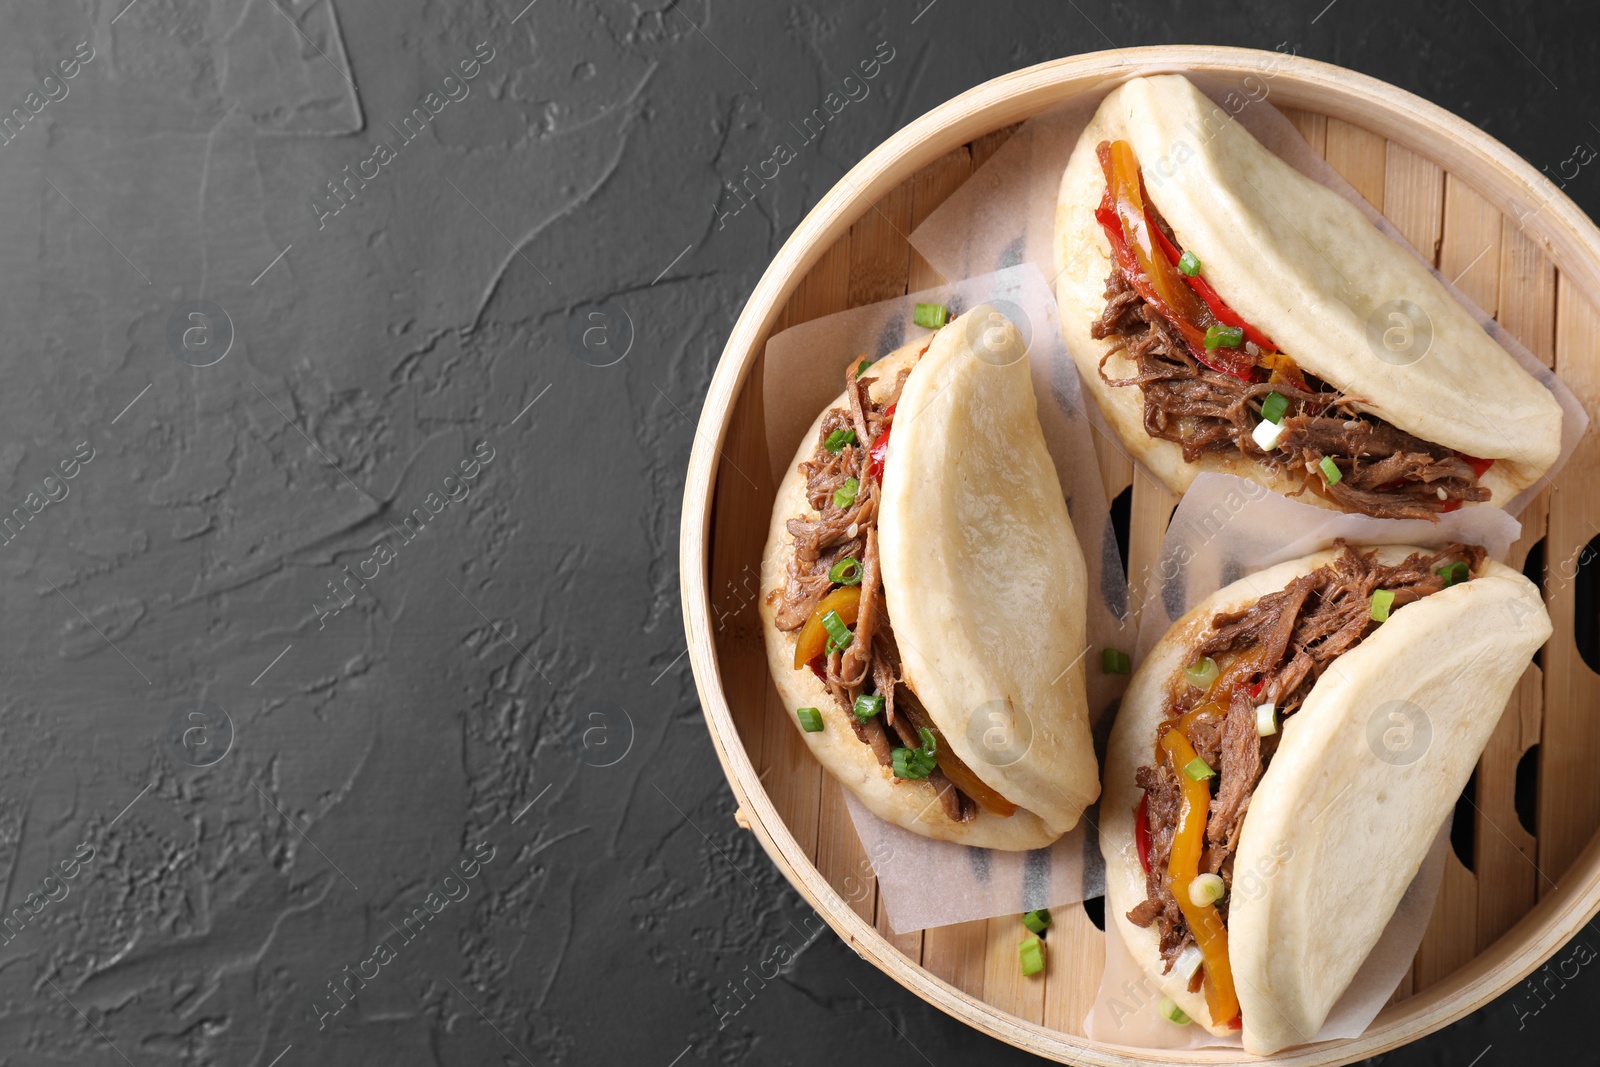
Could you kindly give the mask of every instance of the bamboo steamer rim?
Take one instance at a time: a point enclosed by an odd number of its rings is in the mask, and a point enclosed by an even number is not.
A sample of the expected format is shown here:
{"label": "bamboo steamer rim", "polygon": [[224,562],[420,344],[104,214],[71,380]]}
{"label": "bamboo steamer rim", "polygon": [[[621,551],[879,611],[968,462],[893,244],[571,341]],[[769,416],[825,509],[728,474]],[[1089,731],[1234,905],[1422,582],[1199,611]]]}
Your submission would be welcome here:
{"label": "bamboo steamer rim", "polygon": [[[1122,48],[1050,61],[985,82],[928,111],[883,142],[841,178],[798,225],[762,276],[736,322],[711,380],[688,466],[680,532],[680,584],[690,664],[713,744],[748,827],[790,882],[856,953],[945,1013],[1013,1046],[1062,1062],[1111,1067],[1158,1062],[1216,1064],[1254,1060],[1237,1049],[1147,1050],[1100,1044],[1011,1015],[934,976],[898,952],[872,924],[860,918],[817,870],[767,795],[735,726],[719,675],[709,592],[709,542],[718,460],[735,402],[787,300],[829,247],[883,195],[949,151],[1073,97],[1142,74],[1166,71],[1243,74],[1273,70],[1269,99],[1277,106],[1299,107],[1356,124],[1424,155],[1450,173],[1473,177],[1475,188],[1502,213],[1517,221],[1570,283],[1591,298],[1600,291],[1600,230],[1569,198],[1525,160],[1478,128],[1427,100],[1367,75],[1295,55],[1244,48],[1180,45]],[[1273,1057],[1273,1062],[1300,1065],[1342,1065],[1369,1058],[1431,1033],[1488,1003],[1543,963],[1600,909],[1600,838],[1597,834],[1551,892],[1503,937],[1448,978],[1384,1010],[1361,1037],[1298,1047]]]}

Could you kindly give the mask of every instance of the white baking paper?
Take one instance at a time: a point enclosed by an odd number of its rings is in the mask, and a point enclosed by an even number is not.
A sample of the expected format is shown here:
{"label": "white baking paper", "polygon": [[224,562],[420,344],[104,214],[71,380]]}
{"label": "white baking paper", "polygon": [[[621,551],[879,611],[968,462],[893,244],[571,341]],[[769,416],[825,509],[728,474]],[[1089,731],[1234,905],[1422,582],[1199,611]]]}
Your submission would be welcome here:
{"label": "white baking paper", "polygon": [[1484,546],[1491,558],[1504,561],[1511,545],[1521,534],[1521,524],[1500,508],[1466,507],[1441,516],[1437,523],[1422,519],[1394,520],[1336,512],[1278,494],[1255,482],[1229,474],[1210,472],[1199,474],[1171,518],[1155,567],[1129,577],[1131,603],[1143,607],[1135,656],[1136,666],[1188,608],[1222,587],[1275,564],[1328,548],[1341,538],[1355,545],[1387,543],[1435,547],[1456,541]]}
{"label": "white baking paper", "polygon": [[[876,359],[931,331],[913,325],[912,314],[916,303],[942,303],[955,315],[985,302],[1015,321],[1027,341],[1039,417],[1087,567],[1087,691],[1098,747],[1101,751],[1110,713],[1127,680],[1100,670],[1100,649],[1127,646],[1123,621],[1127,616],[1127,588],[1075,368],[1062,343],[1055,302],[1042,274],[1033,265],[1022,265],[886,302],[849,310],[801,324],[770,338],[766,347],[763,386],[769,449],[775,480],[784,477],[816,415],[836,400],[844,389],[846,368],[863,353]],[[851,798],[850,810],[861,842],[873,863],[890,923],[897,933],[1075,902],[1103,893],[1103,869],[1090,810],[1080,826],[1050,848],[1030,853],[1009,853],[932,841],[878,819]]]}
{"label": "white baking paper", "polygon": [[[981,167],[910,235],[911,243],[938,272],[953,278],[1027,262],[1034,263],[1048,279],[1054,277],[1053,233],[1059,185],[1074,146],[1105,95],[1128,78],[1170,72],[1170,67],[1131,68],[1126,76],[1107,81],[1102,89],[1032,117]],[[1564,465],[1587,427],[1588,417],[1579,401],[1552,371],[1441,274],[1329,164],[1309,147],[1291,122],[1269,102],[1276,67],[1265,57],[1260,71],[1236,75],[1183,73],[1263,144],[1297,170],[1350,200],[1389,238],[1418,258],[1499,344],[1554,394],[1563,411],[1562,446],[1559,458],[1546,474],[1505,506],[1510,515],[1518,515]],[[1092,413],[1098,429],[1105,426],[1097,407]]]}

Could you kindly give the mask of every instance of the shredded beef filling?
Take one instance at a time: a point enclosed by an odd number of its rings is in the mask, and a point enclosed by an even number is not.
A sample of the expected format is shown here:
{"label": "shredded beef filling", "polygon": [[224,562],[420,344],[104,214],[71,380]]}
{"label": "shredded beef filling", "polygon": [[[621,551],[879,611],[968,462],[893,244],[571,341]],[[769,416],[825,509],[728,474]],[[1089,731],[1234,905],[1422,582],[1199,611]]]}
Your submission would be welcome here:
{"label": "shredded beef filling", "polygon": [[[891,766],[893,747],[917,748],[923,744],[910,715],[896,709],[916,700],[901,679],[900,663],[883,594],[877,536],[877,518],[881,487],[871,472],[870,447],[886,427],[886,412],[897,400],[909,371],[903,369],[879,401],[873,401],[869,389],[878,379],[858,376],[853,361],[846,371],[847,408],[833,408],[825,415],[812,457],[799,466],[806,479],[808,501],[818,514],[813,518],[791,518],[786,525],[795,541],[782,588],[774,592],[775,623],[781,631],[801,629],[834,584],[829,573],[839,561],[852,557],[862,562],[861,598],[851,644],[827,655],[819,673],[859,740],[870,746],[881,765]],[[936,767],[926,780],[935,791],[945,816],[961,823],[975,817],[978,808]],[[874,691],[884,696],[884,712],[861,723],[852,711],[856,696]],[[855,430],[855,440],[833,453],[824,443],[839,430]],[[853,477],[859,485],[853,502],[841,508],[835,502],[835,494]]]}
{"label": "shredded beef filling", "polygon": [[[1258,668],[1237,683],[1220,722],[1198,717],[1187,734],[1198,755],[1218,771],[1207,820],[1201,871],[1219,874],[1230,891],[1233,883],[1232,859],[1251,797],[1276,749],[1283,730],[1264,739],[1257,734],[1255,706],[1275,703],[1281,721],[1296,712],[1326,667],[1381,625],[1371,619],[1371,597],[1379,589],[1395,593],[1389,613],[1446,587],[1446,579],[1437,572],[1462,561],[1475,576],[1484,558],[1483,548],[1453,543],[1435,554],[1414,553],[1396,565],[1380,564],[1375,553],[1360,553],[1344,546],[1337,558],[1240,611],[1214,615],[1209,632],[1194,651],[1193,660],[1212,656],[1221,666],[1229,656],[1250,655]],[[1194,938],[1168,886],[1168,864],[1182,806],[1179,771],[1159,757],[1136,771],[1136,782],[1144,791],[1150,843],[1145,900],[1127,913],[1136,926],[1157,928],[1166,969]],[[1188,688],[1172,697],[1169,720],[1189,710],[1184,703],[1203,699]],[[1217,905],[1226,922],[1227,900]]]}
{"label": "shredded beef filling", "polygon": [[[1139,295],[1119,265],[1114,263],[1106,284],[1106,308],[1092,327],[1093,337],[1114,340],[1118,346],[1101,361],[1100,375],[1111,386],[1139,386],[1144,396],[1143,423],[1150,436],[1180,444],[1186,462],[1194,462],[1207,452],[1238,453],[1278,469],[1306,472],[1302,493],[1313,486],[1345,509],[1379,517],[1431,519],[1465,501],[1484,501],[1491,496],[1470,463],[1452,450],[1422,440],[1355,408],[1352,401],[1309,375],[1304,390],[1289,382],[1246,382],[1198,363],[1171,324]],[[1262,450],[1252,437],[1264,398],[1275,391],[1290,401],[1277,450]],[[1105,362],[1122,351],[1137,367],[1130,377],[1113,379],[1106,374]],[[1329,486],[1318,467],[1326,456],[1339,468],[1342,478]]]}

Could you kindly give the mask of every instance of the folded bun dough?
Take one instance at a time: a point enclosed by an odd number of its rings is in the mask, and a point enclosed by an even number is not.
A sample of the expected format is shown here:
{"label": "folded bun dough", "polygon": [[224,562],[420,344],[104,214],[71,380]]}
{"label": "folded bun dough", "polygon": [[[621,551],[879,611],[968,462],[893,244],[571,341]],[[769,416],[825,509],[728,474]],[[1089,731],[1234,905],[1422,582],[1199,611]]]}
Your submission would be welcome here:
{"label": "folded bun dough", "polygon": [[[1328,668],[1300,709],[1283,722],[1281,742],[1250,799],[1234,859],[1235,877],[1254,871],[1260,890],[1230,898],[1227,928],[1246,1051],[1261,1055],[1311,1041],[1384,930],[1447,814],[1454,806],[1529,659],[1552,632],[1538,589],[1516,570],[1487,560],[1476,577],[1406,605]],[[1176,973],[1163,975],[1157,930],[1133,925],[1126,913],[1147,896],[1133,829],[1141,792],[1133,777],[1138,767],[1153,763],[1157,729],[1166,715],[1167,695],[1216,613],[1239,611],[1337,556],[1330,549],[1250,575],[1212,595],[1176,622],[1140,666],[1127,690],[1108,747],[1100,842],[1107,865],[1107,916],[1139,963],[1193,1020],[1222,1036],[1234,1032],[1209,1016],[1203,991],[1191,994]],[[1378,550],[1378,561],[1394,564],[1420,548],[1393,545]]]}
{"label": "folded bun dough", "polygon": [[945,817],[930,785],[897,779],[857,737],[826,687],[810,670],[793,668],[796,633],[776,629],[771,595],[782,586],[793,543],[786,521],[813,515],[798,464],[812,456],[825,413],[812,425],[776,495],[760,601],[771,671],[789,718],[799,706],[821,708],[824,730],[801,734],[819,761],[874,813],[893,823],[934,839],[1005,850],[1044,848],[1073,826],[1099,789],[1085,694],[1086,570],[1038,420],[1024,343],[1015,326],[984,305],[940,329],[919,362],[920,339],[873,365],[875,399],[905,366],[916,366],[898,400],[884,469],[878,531],[885,600],[906,679],[952,750],[982,781],[1019,807],[1004,819],[981,809],[965,824]]}
{"label": "folded bun dough", "polygon": [[[1109,242],[1093,214],[1106,188],[1095,150],[1100,141],[1130,141],[1141,165],[1149,197],[1224,301],[1306,370],[1360,401],[1356,407],[1426,441],[1495,463],[1479,481],[1493,492],[1489,503],[1503,505],[1552,466],[1560,452],[1561,410],[1554,396],[1489,336],[1420,261],[1385,237],[1348,200],[1299,173],[1270,151],[1181,75],[1169,74],[1130,80],[1108,95],[1082,135],[1063,175],[1056,215],[1056,291],[1065,338],[1089,391],[1125,443],[1172,491],[1183,492],[1203,469],[1230,472],[1286,493],[1301,488],[1304,472],[1280,472],[1238,452],[1208,452],[1188,464],[1178,444],[1149,436],[1143,426],[1143,394],[1137,386],[1110,387],[1100,376],[1100,362],[1115,346],[1114,339],[1095,339],[1089,331],[1105,307],[1105,283],[1112,263]],[[1423,355],[1406,365],[1381,357],[1375,338],[1409,320]],[[1130,376],[1134,363],[1119,353],[1104,365],[1111,378]],[[1397,321],[1389,316],[1394,301],[1407,300],[1422,312]],[[1310,492],[1298,498],[1328,508],[1338,505]]]}

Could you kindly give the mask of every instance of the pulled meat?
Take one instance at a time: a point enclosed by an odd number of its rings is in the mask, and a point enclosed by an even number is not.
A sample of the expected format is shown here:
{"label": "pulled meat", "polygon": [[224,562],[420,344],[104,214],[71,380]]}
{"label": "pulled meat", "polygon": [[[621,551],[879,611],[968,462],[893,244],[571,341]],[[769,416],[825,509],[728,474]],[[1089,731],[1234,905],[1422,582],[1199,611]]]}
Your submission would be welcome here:
{"label": "pulled meat", "polygon": [[[894,746],[918,747],[923,743],[907,715],[896,715],[897,700],[913,699],[900,678],[899,659],[884,599],[876,523],[882,487],[870,471],[870,448],[888,424],[888,410],[897,400],[910,369],[901,371],[881,398],[874,402],[869,391],[878,378],[858,376],[855,361],[846,370],[846,405],[826,412],[812,456],[800,464],[814,517],[789,519],[786,525],[794,540],[782,587],[773,593],[774,625],[786,632],[801,629],[834,584],[829,573],[842,559],[853,558],[861,563],[860,600],[850,646],[828,653],[818,672],[860,741],[870,746],[881,765],[891,766]],[[954,821],[966,821],[976,816],[977,807],[936,767],[927,779],[946,815]],[[856,696],[874,691],[884,697],[884,712],[861,722],[852,711]],[[835,495],[852,477],[858,483],[854,500],[844,508],[835,505]],[[834,432],[854,430],[854,441],[834,453],[825,444]]]}
{"label": "pulled meat", "polygon": [[[1149,436],[1179,444],[1186,462],[1194,462],[1207,453],[1238,453],[1276,469],[1306,471],[1302,492],[1314,485],[1343,509],[1380,517],[1431,519],[1465,501],[1486,501],[1491,494],[1469,462],[1454,451],[1416,437],[1355,408],[1353,400],[1307,375],[1305,389],[1288,380],[1248,382],[1199,364],[1172,325],[1140,296],[1119,265],[1114,263],[1105,287],[1106,307],[1092,327],[1092,336],[1117,342],[1100,364],[1100,375],[1110,386],[1139,386],[1144,397],[1143,424]],[[1289,401],[1277,450],[1263,451],[1252,437],[1264,398],[1275,391]],[[1106,374],[1105,363],[1121,351],[1137,368],[1132,376],[1113,379]],[[1343,477],[1329,486],[1318,470],[1323,458],[1332,459]],[[1259,355],[1253,344],[1246,351]]]}
{"label": "pulled meat", "polygon": [[[1250,800],[1276,749],[1282,731],[1264,739],[1257,734],[1255,708],[1260,703],[1276,704],[1280,722],[1298,710],[1324,669],[1381,625],[1371,619],[1372,594],[1380,589],[1394,593],[1390,613],[1446,587],[1439,570],[1462,561],[1475,576],[1486,555],[1481,547],[1454,543],[1435,553],[1414,553],[1392,566],[1377,562],[1376,552],[1360,553],[1342,544],[1336,558],[1240,611],[1217,613],[1192,658],[1251,656],[1253,672],[1237,681],[1220,722],[1197,716],[1187,734],[1198,755],[1218,771],[1208,816],[1200,871],[1220,874],[1231,891],[1233,857]],[[1144,792],[1150,844],[1145,900],[1127,913],[1136,926],[1157,928],[1166,969],[1193,937],[1168,885],[1168,861],[1182,806],[1180,772],[1158,753],[1156,761],[1136,770],[1135,781]],[[1169,710],[1169,724],[1186,712],[1192,690],[1176,695]],[[1226,901],[1217,905],[1226,921]]]}

